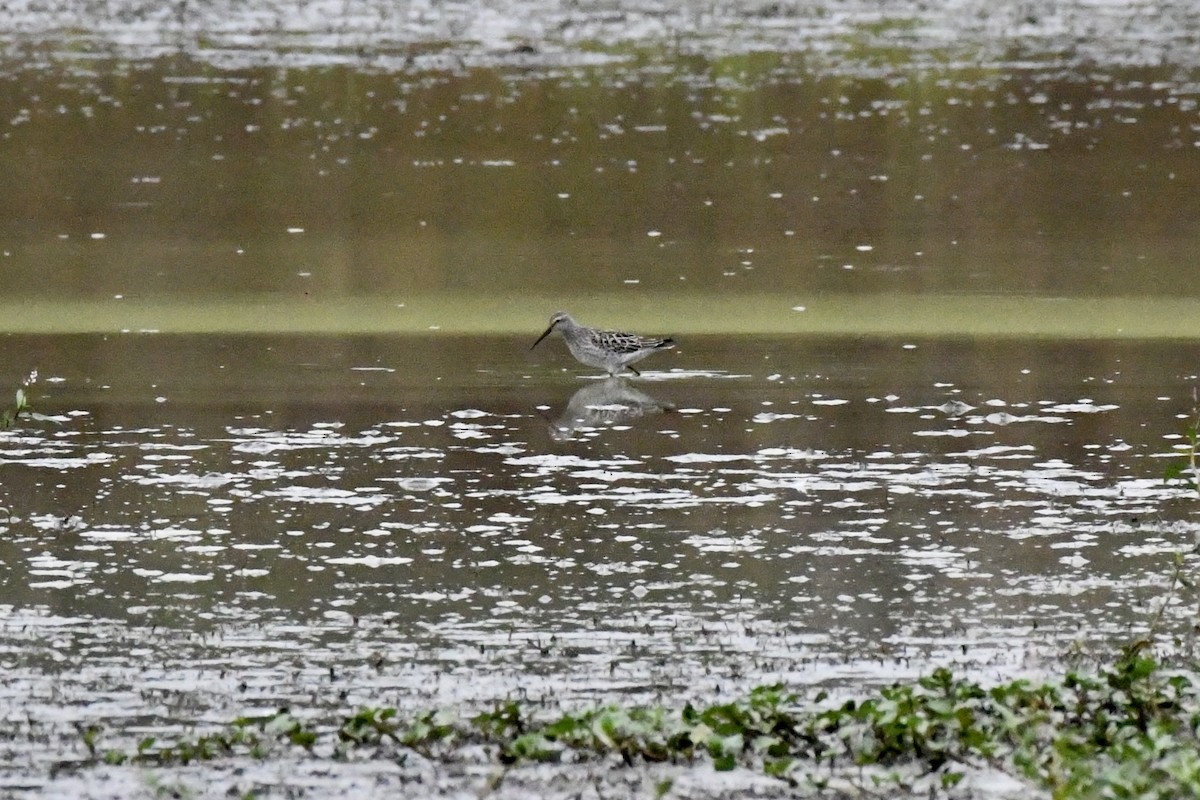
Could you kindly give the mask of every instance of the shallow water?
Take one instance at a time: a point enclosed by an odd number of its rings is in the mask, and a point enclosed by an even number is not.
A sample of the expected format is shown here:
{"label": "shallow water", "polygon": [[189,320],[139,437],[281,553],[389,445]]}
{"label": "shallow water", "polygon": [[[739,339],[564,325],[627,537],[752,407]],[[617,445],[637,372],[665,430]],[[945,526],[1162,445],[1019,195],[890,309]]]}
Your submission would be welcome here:
{"label": "shallow water", "polygon": [[[504,333],[535,326],[550,315],[541,303],[512,303],[530,295],[609,325],[652,325],[645,313],[607,314],[622,300],[652,308],[660,296],[687,298],[676,314],[712,334],[740,328],[722,298],[774,296],[768,315],[778,320],[799,305],[819,311],[823,297],[864,299],[848,310],[865,323],[894,296],[1195,300],[1192,259],[1200,234],[1192,200],[1200,191],[1195,145],[1196,90],[1184,73],[1150,67],[1073,71],[1054,64],[968,68],[897,64],[884,75],[828,75],[791,54],[763,54],[554,70],[363,71],[344,67],[220,70],[187,55],[145,62],[55,60],[42,69],[0,60],[0,86],[16,111],[3,134],[4,173],[0,175],[0,256],[7,278],[4,329],[73,332],[88,318],[93,332],[146,328],[197,330],[196,316],[219,320],[235,333],[259,303],[294,318],[313,312],[331,333],[342,330],[360,302],[380,333],[386,310],[437,308],[447,329],[469,325],[459,318],[502,317]],[[1130,315],[1191,336],[1193,315],[1169,304]],[[999,314],[999,325],[1022,333],[1033,312]],[[71,301],[64,307],[21,313],[24,301]]]}
{"label": "shallow water", "polygon": [[[0,662],[3,666],[0,792],[103,797],[152,793],[177,780],[189,792],[365,795],[377,790],[472,797],[491,769],[483,758],[446,766],[277,761],[170,770],[84,768],[80,726],[102,724],[105,745],[125,747],[288,705],[320,726],[360,704],[473,709],[516,696],[544,706],[727,697],[764,681],[852,692],[947,665],[985,679],[1052,673],[1129,641],[1163,600],[1174,554],[1195,549],[1194,497],[1161,477],[1194,417],[1199,302],[1191,256],[1199,246],[1195,8],[1165,4],[1135,16],[1123,4],[1062,4],[1037,15],[1015,5],[790,7],[511,3],[482,15],[475,6],[263,4],[240,10],[202,1],[166,11],[133,3],[12,5],[14,29],[0,33],[0,399],[36,368],[31,418],[0,436]],[[647,360],[640,379],[605,380],[579,369],[556,338],[528,350],[557,307],[595,324],[677,336],[678,348]],[[576,796],[593,776],[514,771],[499,796]],[[728,797],[752,785],[699,775],[681,795]],[[650,793],[656,774],[596,767],[609,780]],[[1186,632],[1185,609],[1171,607],[1167,626]]]}
{"label": "shallow water", "polygon": [[[1097,653],[1136,633],[1161,597],[1173,552],[1193,547],[1197,531],[1186,494],[1160,478],[1190,407],[1190,350],[1178,345],[697,337],[649,361],[640,381],[579,375],[558,340],[529,354],[527,337],[244,337],[126,336],[6,340],[44,365],[32,404],[47,417],[0,437],[0,477],[7,514],[3,558],[7,611],[2,628],[8,717],[22,716],[7,763],[55,761],[80,747],[72,723],[102,721],[116,744],[172,724],[212,724],[289,704],[317,716],[361,704],[476,707],[501,697],[524,696],[554,705],[608,698],[645,702],[735,692],[766,680],[835,688],[889,681],[947,663],[991,677],[1043,673],[1074,649]],[[30,748],[25,733],[59,744]]]}

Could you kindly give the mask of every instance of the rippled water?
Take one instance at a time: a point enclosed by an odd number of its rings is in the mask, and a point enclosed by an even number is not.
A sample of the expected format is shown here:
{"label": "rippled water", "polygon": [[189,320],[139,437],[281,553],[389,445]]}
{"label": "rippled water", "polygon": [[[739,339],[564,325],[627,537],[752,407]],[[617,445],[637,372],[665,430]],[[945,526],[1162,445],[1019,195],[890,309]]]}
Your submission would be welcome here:
{"label": "rippled water", "polygon": [[[1198,85],[1166,67],[1068,70],[1057,64],[925,67],[901,61],[884,74],[830,75],[791,53],[738,56],[717,54],[710,60],[637,61],[570,70],[361,71],[345,67],[219,70],[191,55],[147,62],[56,60],[42,68],[0,59],[0,84],[16,110],[2,130],[6,170],[0,174],[0,260],[10,281],[1,309],[3,329],[102,332],[126,329],[243,331],[257,304],[285,305],[285,321],[312,315],[336,333],[362,301],[374,332],[385,331],[384,311],[408,308],[415,315],[446,295],[486,314],[444,314],[430,323],[463,326],[462,316],[502,317],[504,334],[544,321],[550,311],[507,301],[533,295],[610,325],[652,325],[643,314],[611,318],[594,298],[640,303],[687,294],[691,324],[724,333],[742,317],[714,301],[730,296],[775,296],[771,319],[826,296],[859,298],[850,311],[865,323],[896,308],[891,295],[1193,300],[1197,297],[1191,259],[1200,237],[1194,205],[1200,182],[1194,151]],[[1137,316],[1193,336],[1192,313],[1150,306]],[[1023,333],[1035,314],[1001,316],[998,327]],[[970,305],[964,317],[989,316]]]}
{"label": "rippled water", "polygon": [[[0,793],[100,797],[179,792],[473,797],[492,769],[481,753],[447,765],[290,759],[164,770],[86,766],[79,726],[102,725],[104,744],[132,749],[143,735],[171,736],[286,706],[320,726],[361,704],[469,710],[517,696],[548,709],[596,701],[711,701],[768,681],[851,692],[946,665],[986,679],[1052,673],[1128,642],[1163,600],[1174,554],[1196,548],[1195,496],[1161,478],[1195,416],[1200,299],[1192,258],[1200,245],[1196,7],[1181,5],[949,3],[921,10],[887,4],[563,4],[524,0],[496,4],[188,3],[170,7],[122,2],[9,4],[14,23],[0,35],[0,400],[36,368],[31,417],[0,437],[0,714]],[[558,307],[588,323],[677,336],[678,348],[647,360],[642,378],[606,379],[581,371],[558,340],[528,349]],[[529,770],[506,777],[498,797],[575,796],[593,777]],[[673,773],[680,795],[731,798],[752,783]],[[637,769],[601,777],[649,796],[658,774]],[[1182,607],[1165,614],[1188,648]]]}
{"label": "rippled water", "polygon": [[[989,676],[1039,673],[1077,648],[1100,653],[1139,629],[1163,589],[1172,554],[1196,541],[1185,492],[1160,478],[1191,407],[1188,348],[1172,345],[698,337],[648,361],[642,380],[600,379],[577,372],[558,341],[529,355],[527,338],[129,337],[83,338],[44,357],[32,404],[46,416],[0,437],[0,501],[8,508],[3,540],[5,708],[19,731],[4,743],[9,763],[54,761],[79,747],[72,723],[101,720],[123,742],[170,723],[204,724],[291,704],[313,715],[365,703],[422,708],[523,696],[559,704],[615,696],[634,702],[730,693],[767,680],[835,687],[890,680],[948,663]],[[25,735],[59,744],[30,748]]]}

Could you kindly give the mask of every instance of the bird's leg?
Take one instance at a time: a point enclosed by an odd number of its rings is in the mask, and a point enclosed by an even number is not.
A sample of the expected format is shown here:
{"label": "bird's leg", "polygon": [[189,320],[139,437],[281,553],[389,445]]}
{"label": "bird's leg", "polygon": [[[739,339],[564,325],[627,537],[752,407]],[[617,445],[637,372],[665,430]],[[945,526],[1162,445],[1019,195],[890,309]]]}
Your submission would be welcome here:
{"label": "bird's leg", "polygon": [[640,377],[641,375],[642,374],[631,365],[627,365],[627,368],[636,376]]}

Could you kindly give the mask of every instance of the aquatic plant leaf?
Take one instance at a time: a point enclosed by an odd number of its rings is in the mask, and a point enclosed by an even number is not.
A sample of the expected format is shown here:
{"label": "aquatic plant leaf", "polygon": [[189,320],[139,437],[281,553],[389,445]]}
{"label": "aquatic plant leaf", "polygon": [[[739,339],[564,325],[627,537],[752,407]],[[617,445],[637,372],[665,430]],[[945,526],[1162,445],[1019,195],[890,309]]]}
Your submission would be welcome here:
{"label": "aquatic plant leaf", "polygon": [[692,743],[697,746],[705,746],[709,740],[714,734],[713,730],[703,722],[701,722],[692,728],[688,735]]}
{"label": "aquatic plant leaf", "polygon": [[299,727],[300,724],[298,720],[286,711],[281,711],[267,721],[263,726],[264,732],[269,734],[283,736],[289,734]]}
{"label": "aquatic plant leaf", "polygon": [[514,739],[506,749],[509,755],[518,760],[529,760],[546,762],[559,760],[562,750],[560,746],[539,733],[526,733]]}
{"label": "aquatic plant leaf", "polygon": [[736,766],[736,758],[731,754],[723,754],[713,758],[713,768],[717,771],[732,771]]}

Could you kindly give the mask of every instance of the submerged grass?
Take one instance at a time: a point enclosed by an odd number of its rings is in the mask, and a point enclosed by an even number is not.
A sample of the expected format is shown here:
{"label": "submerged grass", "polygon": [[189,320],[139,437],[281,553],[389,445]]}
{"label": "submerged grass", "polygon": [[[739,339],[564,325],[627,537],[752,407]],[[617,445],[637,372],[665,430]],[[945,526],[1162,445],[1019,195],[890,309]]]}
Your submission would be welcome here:
{"label": "submerged grass", "polygon": [[5,301],[0,297],[0,333],[35,334],[169,334],[460,335],[535,335],[553,308],[573,310],[581,320],[599,321],[620,328],[653,318],[658,332],[676,335],[762,335],[888,337],[966,337],[1062,340],[1171,340],[1200,338],[1200,298],[1141,296],[1067,298],[943,293],[879,294],[812,293],[807,291],[721,292],[590,292],[585,295],[562,294],[431,292],[417,294],[332,297],[320,299],[253,295],[233,299],[159,298],[133,299],[89,298]]}
{"label": "submerged grass", "polygon": [[1021,679],[989,688],[941,668],[913,683],[899,683],[861,697],[834,704],[824,692],[806,699],[780,685],[762,686],[736,702],[678,708],[602,706],[539,719],[526,705],[512,701],[470,718],[436,710],[405,719],[395,708],[360,708],[330,728],[311,728],[286,709],[266,717],[237,719],[223,732],[162,743],[148,737],[130,752],[100,748],[98,728],[81,730],[91,763],[177,765],[239,756],[262,759],[298,748],[318,757],[342,759],[353,753],[403,761],[410,752],[427,759],[454,760],[469,746],[482,745],[502,765],[530,762],[576,763],[604,757],[625,764],[708,761],[716,770],[753,769],[791,785],[820,788],[855,775],[872,787],[910,788],[930,778],[950,790],[971,770],[996,769],[1049,791],[1054,798],[1095,797],[1200,798],[1200,692],[1192,674],[1160,666],[1143,640],[1127,648],[1113,664],[1092,675],[1069,672],[1061,680],[1033,683]]}

